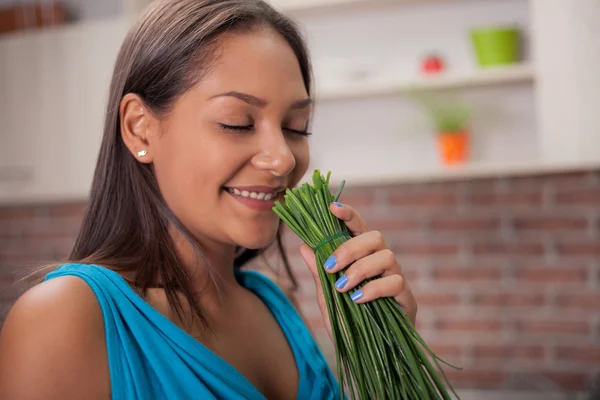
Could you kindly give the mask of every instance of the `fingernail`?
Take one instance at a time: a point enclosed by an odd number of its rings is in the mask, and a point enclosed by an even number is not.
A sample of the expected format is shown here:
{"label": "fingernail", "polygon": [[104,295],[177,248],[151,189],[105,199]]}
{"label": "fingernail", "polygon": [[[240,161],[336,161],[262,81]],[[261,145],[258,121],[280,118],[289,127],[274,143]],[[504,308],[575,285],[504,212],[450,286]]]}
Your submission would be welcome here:
{"label": "fingernail", "polygon": [[358,290],[351,294],[351,299],[356,302],[358,300],[361,298],[362,298],[363,294],[362,290]]}
{"label": "fingernail", "polygon": [[334,202],[334,204],[338,207],[343,207],[343,204],[339,202]]}
{"label": "fingernail", "polygon": [[341,289],[345,286],[348,281],[348,279],[346,275],[344,274],[336,281],[335,285],[337,289]]}
{"label": "fingernail", "polygon": [[337,261],[335,255],[334,257],[333,255],[329,257],[324,264],[325,269],[329,270],[331,269],[335,266]]}

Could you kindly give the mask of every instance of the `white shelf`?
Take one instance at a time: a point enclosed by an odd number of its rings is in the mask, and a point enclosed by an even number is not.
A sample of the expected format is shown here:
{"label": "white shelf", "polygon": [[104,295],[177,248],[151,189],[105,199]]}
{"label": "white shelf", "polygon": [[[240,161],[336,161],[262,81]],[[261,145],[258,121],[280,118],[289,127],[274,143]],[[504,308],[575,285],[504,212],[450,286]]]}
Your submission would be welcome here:
{"label": "white shelf", "polygon": [[[415,183],[451,181],[478,179],[485,179],[501,177],[513,177],[582,171],[600,168],[600,159],[593,161],[586,161],[555,163],[548,163],[540,162],[495,164],[473,163],[460,166],[445,166],[429,167],[412,171],[403,171],[379,173],[348,175],[344,176],[336,175],[336,171],[332,171],[331,185],[338,185],[344,179],[347,186],[368,186]],[[315,168],[310,168],[306,175],[302,178],[300,184],[306,182],[312,182],[312,174]],[[328,170],[322,168],[321,173],[326,176]]]}
{"label": "white shelf", "polygon": [[289,13],[320,11],[328,9],[336,9],[359,6],[371,7],[375,6],[391,4],[418,3],[439,1],[441,0],[271,0],[270,3],[274,7],[282,12]]}
{"label": "white shelf", "polygon": [[516,83],[534,81],[534,67],[527,63],[523,63],[509,66],[480,69],[468,72],[450,72],[427,76],[421,76],[411,80],[375,79],[332,85],[323,84],[316,89],[316,97],[320,100],[331,100],[393,95],[413,90],[421,90],[425,89],[436,90]]}

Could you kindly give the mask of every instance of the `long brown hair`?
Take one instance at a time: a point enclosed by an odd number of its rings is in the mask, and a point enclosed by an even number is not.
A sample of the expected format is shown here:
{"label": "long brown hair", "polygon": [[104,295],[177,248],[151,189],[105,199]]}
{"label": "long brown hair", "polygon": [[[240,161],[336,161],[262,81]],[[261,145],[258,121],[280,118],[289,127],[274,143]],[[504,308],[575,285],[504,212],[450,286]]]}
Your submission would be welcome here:
{"label": "long brown hair", "polygon": [[[306,88],[310,94],[311,78],[310,61],[304,40],[295,24],[263,1],[255,0],[156,0],[129,31],[120,50],[113,73],[101,147],[93,180],[89,201],[78,237],[69,258],[73,261],[112,266],[135,274],[134,285],[144,292],[156,282],[162,282],[170,307],[181,316],[183,308],[178,292],[182,293],[201,319],[202,314],[193,297],[189,281],[176,252],[169,231],[170,226],[176,228],[194,247],[198,256],[204,259],[202,250],[197,242],[168,207],[160,193],[152,166],[136,161],[124,144],[120,136],[119,103],[126,93],[138,94],[148,107],[159,116],[166,114],[177,98],[191,88],[211,66],[217,49],[219,36],[226,31],[246,31],[263,26],[272,28],[284,37],[297,57]],[[240,267],[266,250],[238,249],[234,267]],[[277,247],[291,281],[296,285],[281,240],[281,228],[276,237]]]}

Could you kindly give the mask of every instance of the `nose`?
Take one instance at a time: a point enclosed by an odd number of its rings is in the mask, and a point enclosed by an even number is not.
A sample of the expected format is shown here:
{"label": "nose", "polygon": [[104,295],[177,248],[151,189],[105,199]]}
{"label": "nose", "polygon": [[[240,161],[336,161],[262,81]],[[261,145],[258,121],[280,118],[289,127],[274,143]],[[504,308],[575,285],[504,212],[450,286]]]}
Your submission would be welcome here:
{"label": "nose", "polygon": [[285,138],[282,132],[279,130],[278,134],[264,135],[265,139],[261,141],[260,151],[252,158],[252,164],[259,169],[269,171],[272,175],[281,177],[289,175],[294,169],[296,165],[296,159]]}

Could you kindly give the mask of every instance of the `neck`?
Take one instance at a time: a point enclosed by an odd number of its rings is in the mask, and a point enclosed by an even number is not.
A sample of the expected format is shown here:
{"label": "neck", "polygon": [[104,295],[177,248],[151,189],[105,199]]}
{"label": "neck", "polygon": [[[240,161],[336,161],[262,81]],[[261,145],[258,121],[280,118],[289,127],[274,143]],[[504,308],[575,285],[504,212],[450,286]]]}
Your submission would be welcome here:
{"label": "neck", "polygon": [[234,274],[234,265],[236,246],[229,246],[206,239],[200,243],[202,253],[198,254],[195,250],[193,245],[188,241],[178,232],[173,232],[172,235],[176,250],[179,257],[187,274],[190,278],[190,288],[199,301],[211,300],[212,301],[227,298],[229,293],[239,287]]}

